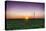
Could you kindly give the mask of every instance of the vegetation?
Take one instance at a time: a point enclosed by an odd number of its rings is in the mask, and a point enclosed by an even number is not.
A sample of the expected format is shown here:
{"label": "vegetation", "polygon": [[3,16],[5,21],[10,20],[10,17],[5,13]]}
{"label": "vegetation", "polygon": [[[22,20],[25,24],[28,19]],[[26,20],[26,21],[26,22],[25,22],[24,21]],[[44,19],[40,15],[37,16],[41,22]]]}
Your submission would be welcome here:
{"label": "vegetation", "polygon": [[29,20],[21,19],[7,19],[6,22],[6,29],[9,30],[20,29],[31,29],[40,28],[44,28],[44,19],[27,19]]}

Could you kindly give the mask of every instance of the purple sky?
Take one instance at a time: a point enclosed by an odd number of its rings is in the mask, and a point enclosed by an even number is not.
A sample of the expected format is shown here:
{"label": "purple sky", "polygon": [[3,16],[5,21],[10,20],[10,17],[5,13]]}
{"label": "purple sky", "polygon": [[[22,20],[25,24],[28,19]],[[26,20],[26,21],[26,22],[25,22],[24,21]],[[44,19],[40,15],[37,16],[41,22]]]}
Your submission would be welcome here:
{"label": "purple sky", "polygon": [[45,17],[43,16],[44,14],[44,3],[36,3],[26,2],[22,2],[12,1],[8,1],[7,4],[7,17],[10,18],[9,16],[11,16],[11,18],[14,18],[16,16],[34,16],[34,12],[35,12],[35,16],[38,17]]}

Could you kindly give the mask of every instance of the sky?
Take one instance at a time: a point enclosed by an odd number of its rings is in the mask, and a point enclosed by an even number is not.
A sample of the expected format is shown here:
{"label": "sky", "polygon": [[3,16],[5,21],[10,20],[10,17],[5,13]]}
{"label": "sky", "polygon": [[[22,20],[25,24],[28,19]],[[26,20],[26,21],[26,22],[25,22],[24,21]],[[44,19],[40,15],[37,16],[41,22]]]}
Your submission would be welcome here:
{"label": "sky", "polygon": [[44,3],[37,3],[33,2],[35,3],[31,2],[25,2],[13,1],[7,1],[6,4],[6,8],[7,6],[6,11],[6,15],[7,19],[11,19],[22,18],[28,17],[29,18],[44,18]]}

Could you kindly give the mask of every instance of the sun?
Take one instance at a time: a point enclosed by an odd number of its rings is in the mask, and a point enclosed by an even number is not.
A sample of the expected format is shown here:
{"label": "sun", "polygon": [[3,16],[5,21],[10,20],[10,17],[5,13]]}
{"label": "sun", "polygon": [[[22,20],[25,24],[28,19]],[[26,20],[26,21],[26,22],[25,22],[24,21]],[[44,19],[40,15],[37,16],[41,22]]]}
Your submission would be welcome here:
{"label": "sun", "polygon": [[25,17],[25,19],[29,19],[29,17]]}

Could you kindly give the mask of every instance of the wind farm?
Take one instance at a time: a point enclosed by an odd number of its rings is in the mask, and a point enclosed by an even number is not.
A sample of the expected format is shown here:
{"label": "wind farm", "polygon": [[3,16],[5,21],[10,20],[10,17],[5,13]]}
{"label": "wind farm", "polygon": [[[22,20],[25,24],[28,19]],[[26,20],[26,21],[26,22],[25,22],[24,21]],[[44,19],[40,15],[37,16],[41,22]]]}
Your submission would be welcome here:
{"label": "wind farm", "polygon": [[[6,10],[6,30],[10,30],[23,29],[35,29],[40,28],[44,28],[44,14],[45,16],[44,9],[44,3],[38,3],[26,2],[14,1],[6,1],[5,3],[7,7]],[[12,3],[12,4],[11,5],[11,3]]]}

